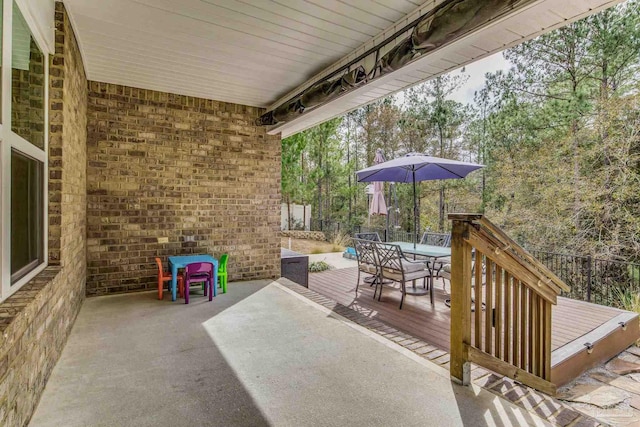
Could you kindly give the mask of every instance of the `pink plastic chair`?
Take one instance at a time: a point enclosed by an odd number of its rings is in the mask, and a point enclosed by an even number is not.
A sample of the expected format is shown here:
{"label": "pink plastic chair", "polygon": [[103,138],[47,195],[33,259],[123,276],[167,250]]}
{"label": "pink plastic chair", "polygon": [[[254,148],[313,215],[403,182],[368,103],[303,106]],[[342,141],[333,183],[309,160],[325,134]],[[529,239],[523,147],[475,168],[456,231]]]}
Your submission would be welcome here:
{"label": "pink plastic chair", "polygon": [[189,284],[205,282],[204,295],[207,296],[207,284],[208,286],[209,301],[212,301],[213,296],[217,296],[216,287],[213,278],[214,277],[213,264],[205,262],[190,263],[185,267],[184,278],[184,290],[185,304],[189,304]]}

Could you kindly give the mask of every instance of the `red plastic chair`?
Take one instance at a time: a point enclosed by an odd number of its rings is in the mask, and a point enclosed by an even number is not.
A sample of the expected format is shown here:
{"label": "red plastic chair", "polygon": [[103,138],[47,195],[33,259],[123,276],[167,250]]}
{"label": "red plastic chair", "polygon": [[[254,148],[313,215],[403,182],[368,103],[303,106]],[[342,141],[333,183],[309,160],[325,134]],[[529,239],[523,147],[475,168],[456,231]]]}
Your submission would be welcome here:
{"label": "red plastic chair", "polygon": [[192,283],[198,283],[205,282],[204,295],[207,296],[207,286],[209,287],[208,291],[209,301],[212,301],[213,296],[217,296],[216,287],[213,279],[214,275],[213,264],[205,262],[198,262],[186,265],[184,275],[184,290],[185,304],[189,304],[189,288]]}
{"label": "red plastic chair", "polygon": [[[158,267],[158,299],[161,300],[163,299],[163,293],[164,283],[172,280],[172,276],[171,273],[165,273],[163,269],[162,262],[160,258],[156,257],[155,260]],[[183,289],[183,277],[178,274],[177,280],[179,289]]]}

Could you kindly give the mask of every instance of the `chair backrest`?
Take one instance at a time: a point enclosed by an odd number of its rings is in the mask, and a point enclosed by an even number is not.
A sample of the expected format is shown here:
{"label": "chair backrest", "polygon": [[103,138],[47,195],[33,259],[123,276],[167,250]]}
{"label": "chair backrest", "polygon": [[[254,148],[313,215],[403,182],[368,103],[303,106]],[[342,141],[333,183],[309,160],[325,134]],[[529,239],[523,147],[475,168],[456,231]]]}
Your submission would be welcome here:
{"label": "chair backrest", "polygon": [[158,257],[155,258],[155,259],[158,269],[158,276],[161,278],[165,277],[164,272],[161,259]]}
{"label": "chair backrest", "polygon": [[185,266],[185,281],[189,281],[193,276],[199,276],[197,277],[203,276],[207,274],[213,274],[213,264],[209,262],[196,262],[194,263],[190,263]]}
{"label": "chair backrest", "polygon": [[219,266],[218,271],[219,273],[223,273],[227,271],[227,268],[228,254],[223,254],[220,259],[219,262]]}
{"label": "chair backrest", "polygon": [[377,254],[378,262],[381,268],[388,271],[399,272],[403,271],[403,267],[402,262],[404,258],[404,255],[399,245],[384,243],[375,243],[375,249]]}
{"label": "chair backrest", "polygon": [[357,239],[360,239],[378,242],[382,241],[381,240],[379,234],[376,232],[367,232],[363,233],[357,233],[353,236]]}
{"label": "chair backrest", "polygon": [[435,246],[450,247],[451,243],[451,233],[441,233],[425,232],[422,237],[420,243],[423,244]]}
{"label": "chair backrest", "polygon": [[369,240],[353,238],[353,243],[355,250],[359,269],[365,264],[370,265],[376,265],[377,263],[375,249],[375,242]]}

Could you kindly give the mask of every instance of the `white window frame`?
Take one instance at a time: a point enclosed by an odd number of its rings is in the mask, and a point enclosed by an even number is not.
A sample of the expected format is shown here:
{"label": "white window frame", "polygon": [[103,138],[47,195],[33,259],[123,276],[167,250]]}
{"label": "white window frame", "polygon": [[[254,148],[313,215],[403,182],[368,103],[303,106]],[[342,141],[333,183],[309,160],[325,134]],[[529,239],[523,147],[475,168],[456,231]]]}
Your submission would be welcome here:
{"label": "white window frame", "polygon": [[[0,214],[1,221],[0,236],[0,276],[2,284],[0,291],[0,301],[4,301],[35,276],[47,267],[48,263],[48,153],[49,121],[48,115],[49,109],[49,55],[53,54],[49,49],[40,31],[24,0],[15,0],[15,4],[19,9],[27,24],[32,36],[44,56],[44,149],[40,149],[22,137],[11,130],[11,98],[12,54],[12,23],[14,0],[4,0],[2,18],[2,71],[1,75],[2,93],[1,99],[2,107],[2,123],[0,123]],[[43,203],[42,222],[43,262],[13,284],[11,284],[11,264],[10,260],[11,248],[11,153],[12,149],[43,163],[42,174]]]}

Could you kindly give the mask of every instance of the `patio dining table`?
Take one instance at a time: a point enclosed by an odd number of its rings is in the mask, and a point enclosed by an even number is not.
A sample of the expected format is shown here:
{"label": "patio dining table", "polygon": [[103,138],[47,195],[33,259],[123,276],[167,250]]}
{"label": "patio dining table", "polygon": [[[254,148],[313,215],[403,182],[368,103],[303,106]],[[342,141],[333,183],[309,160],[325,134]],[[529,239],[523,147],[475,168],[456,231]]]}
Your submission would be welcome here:
{"label": "patio dining table", "polygon": [[402,249],[403,253],[414,255],[418,255],[430,258],[436,260],[439,258],[447,257],[451,257],[451,248],[439,246],[422,244],[416,244],[414,248],[414,243],[406,242],[390,242],[391,244],[398,245]]}
{"label": "patio dining table", "polygon": [[171,285],[171,289],[172,301],[176,301],[177,297],[177,273],[179,268],[185,268],[189,263],[204,262],[208,262],[213,264],[214,282],[213,286],[217,286],[218,261],[213,256],[205,254],[200,254],[198,255],[192,255],[170,256],[168,258],[172,276]]}
{"label": "patio dining table", "polygon": [[[431,263],[428,261],[436,261],[439,259],[449,257],[451,256],[451,247],[446,247],[422,244],[415,244],[408,242],[389,242],[392,244],[400,246],[402,252],[406,254],[422,256],[428,258],[426,265],[431,274],[429,280],[429,292],[433,298],[433,289],[434,281],[433,272],[435,263]],[[413,287],[406,289],[406,293],[409,294],[420,295],[424,293],[415,287],[415,282]]]}

